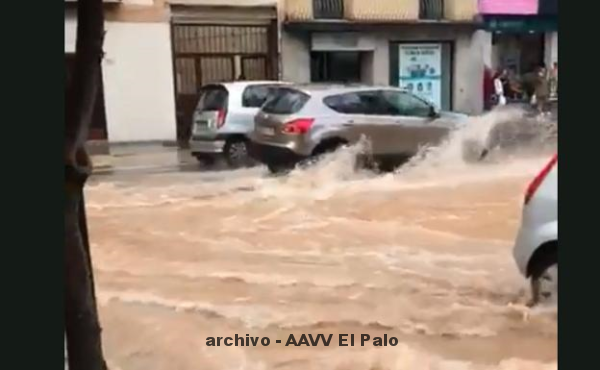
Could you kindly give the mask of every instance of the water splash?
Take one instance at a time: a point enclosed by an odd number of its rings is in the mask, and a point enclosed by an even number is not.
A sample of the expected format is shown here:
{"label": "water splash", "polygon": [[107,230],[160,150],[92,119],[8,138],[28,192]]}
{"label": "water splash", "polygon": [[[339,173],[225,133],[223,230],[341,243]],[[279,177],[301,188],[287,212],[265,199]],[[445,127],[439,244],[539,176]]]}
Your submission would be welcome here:
{"label": "water splash", "polygon": [[[420,152],[406,165],[397,171],[400,174],[407,174],[432,175],[443,169],[445,172],[460,171],[483,164],[489,164],[489,162],[482,162],[482,153],[484,149],[492,150],[495,144],[494,140],[500,133],[504,136],[518,130],[517,134],[513,134],[514,138],[506,139],[506,141],[514,140],[514,146],[525,148],[532,145],[532,142],[518,143],[518,133],[532,131],[530,135],[538,137],[545,137],[545,126],[532,127],[532,120],[528,119],[524,110],[510,107],[495,110],[479,116],[470,117],[439,146],[424,146]],[[511,162],[511,158],[503,157],[504,162]],[[530,148],[535,151],[540,148]]]}
{"label": "water splash", "polygon": [[[157,174],[131,185],[101,182],[88,188],[90,231],[98,284],[98,298],[104,326],[109,359],[123,369],[209,369],[486,370],[555,369],[556,310],[527,307],[527,281],[517,273],[510,251],[520,212],[522,187],[546,160],[545,156],[513,156],[476,164],[465,160],[462,149],[469,141],[484,142],[498,125],[521,118],[518,112],[496,111],[470,120],[438,148],[424,148],[410,164],[396,173],[382,175],[356,169],[356,156],[369,148],[367,142],[338,150],[312,166],[300,168],[283,177],[268,176],[265,168],[218,173]],[[403,338],[395,348],[243,348],[206,348],[206,336],[221,336],[231,332],[257,332],[272,338],[293,332],[314,333],[325,329],[336,333],[389,331]]]}

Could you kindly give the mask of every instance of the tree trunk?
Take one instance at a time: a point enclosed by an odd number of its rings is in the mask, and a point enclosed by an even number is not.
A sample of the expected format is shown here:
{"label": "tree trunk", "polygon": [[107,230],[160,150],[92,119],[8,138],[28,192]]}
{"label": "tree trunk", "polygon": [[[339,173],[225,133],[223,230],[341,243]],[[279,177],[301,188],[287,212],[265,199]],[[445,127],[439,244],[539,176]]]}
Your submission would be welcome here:
{"label": "tree trunk", "polygon": [[92,118],[99,87],[100,69],[104,28],[102,0],[79,0],[77,14],[78,24],[75,63],[73,77],[66,90],[66,117],[64,151],[65,171],[65,305],[65,327],[67,346],[68,363],[71,370],[107,370],[102,352],[101,334],[95,298],[92,266],[87,235],[87,228],[84,210],[83,188],[91,169],[91,164],[85,149],[85,144]]}

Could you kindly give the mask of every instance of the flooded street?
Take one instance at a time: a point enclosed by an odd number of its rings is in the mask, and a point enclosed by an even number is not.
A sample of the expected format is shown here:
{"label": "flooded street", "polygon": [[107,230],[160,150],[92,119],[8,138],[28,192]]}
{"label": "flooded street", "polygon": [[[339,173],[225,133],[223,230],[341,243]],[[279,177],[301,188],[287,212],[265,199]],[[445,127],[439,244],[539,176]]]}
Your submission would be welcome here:
{"label": "flooded street", "polygon": [[[524,188],[549,157],[543,154],[506,158],[496,163],[466,165],[446,151],[444,160],[426,160],[397,174],[378,175],[353,171],[351,149],[333,155],[318,166],[277,178],[268,176],[265,168],[223,172],[179,172],[98,177],[87,188],[88,216],[107,364],[114,370],[279,369],[393,370],[448,369],[556,369],[557,347],[556,309],[549,308],[527,309],[527,283],[518,273],[512,257],[512,244],[519,224]],[[268,347],[206,347],[207,337],[233,337],[237,334],[271,338]],[[374,347],[372,341],[365,346],[339,347],[338,334],[354,334],[358,343],[361,334],[399,338],[396,346]],[[285,346],[289,334],[334,334],[330,346],[306,347]]]}

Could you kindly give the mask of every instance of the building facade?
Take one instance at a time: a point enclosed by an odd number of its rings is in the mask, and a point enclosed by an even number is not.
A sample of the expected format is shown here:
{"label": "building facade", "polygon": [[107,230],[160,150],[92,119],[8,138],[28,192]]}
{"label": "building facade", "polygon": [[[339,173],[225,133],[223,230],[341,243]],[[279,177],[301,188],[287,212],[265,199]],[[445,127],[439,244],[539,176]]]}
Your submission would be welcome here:
{"label": "building facade", "polygon": [[491,34],[491,44],[489,58],[489,66],[495,69],[506,68],[519,75],[530,73],[540,66],[545,66],[549,68],[558,62],[558,0],[480,0],[478,10],[483,21],[483,28]]}
{"label": "building facade", "polygon": [[[192,113],[201,87],[209,83],[242,79],[254,80],[281,79],[292,82],[359,82],[369,84],[401,86],[421,95],[441,108],[476,114],[484,109],[484,78],[486,68],[509,68],[521,75],[540,65],[552,66],[558,59],[557,0],[105,0],[105,57],[102,63],[102,90],[89,138],[114,143],[137,142],[187,142]],[[65,59],[68,72],[73,60],[77,25],[75,0],[65,0]]]}
{"label": "building facade", "polygon": [[175,85],[175,96],[177,115],[177,137],[182,146],[186,146],[190,133],[192,113],[197,104],[200,87],[210,83],[238,80],[277,80],[279,76],[277,5],[277,0],[169,0],[171,31],[173,47],[173,69]]}
{"label": "building facade", "polygon": [[285,0],[281,7],[282,29],[281,57],[283,79],[298,82],[360,82],[370,84],[401,86],[421,95],[443,109],[452,109],[469,113],[477,113],[483,110],[483,83],[484,61],[481,56],[489,45],[489,38],[484,31],[478,31],[477,12],[478,0]]}
{"label": "building facade", "polygon": [[[106,140],[112,143],[149,141],[164,142],[174,142],[176,137],[175,110],[171,52],[171,44],[168,8],[164,0],[105,0],[105,33],[104,48],[105,54],[102,64],[102,89],[100,99],[103,103],[97,108],[99,112],[94,120],[91,139]],[[75,52],[76,30],[77,25],[76,2],[66,0],[65,5],[65,53],[68,64]]]}
{"label": "building facade", "polygon": [[[147,142],[187,143],[188,129],[191,122],[191,112],[197,101],[199,88],[208,83],[234,80],[238,78],[257,79],[278,78],[277,0],[105,0],[105,23],[104,58],[102,62],[102,88],[89,139],[113,143]],[[74,59],[77,21],[76,0],[65,0],[65,59],[68,73]]]}

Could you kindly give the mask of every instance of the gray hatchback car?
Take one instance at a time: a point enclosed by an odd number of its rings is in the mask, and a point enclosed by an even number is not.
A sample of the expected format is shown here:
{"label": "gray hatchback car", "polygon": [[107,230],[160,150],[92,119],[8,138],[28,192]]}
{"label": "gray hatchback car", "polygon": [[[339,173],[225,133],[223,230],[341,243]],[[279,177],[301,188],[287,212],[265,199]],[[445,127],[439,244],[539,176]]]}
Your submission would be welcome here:
{"label": "gray hatchback car", "polygon": [[380,170],[390,170],[400,165],[416,153],[424,145],[436,145],[446,138],[450,131],[460,125],[468,117],[462,114],[438,111],[433,105],[411,93],[394,87],[309,85],[296,85],[279,88],[264,105],[255,118],[255,128],[251,136],[253,157],[267,165],[271,172],[280,172],[294,168],[297,164],[325,153],[333,151],[341,146],[355,144],[364,136],[370,141],[370,151],[369,155]]}

